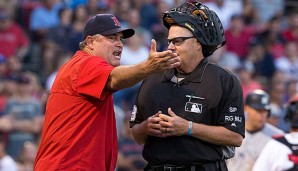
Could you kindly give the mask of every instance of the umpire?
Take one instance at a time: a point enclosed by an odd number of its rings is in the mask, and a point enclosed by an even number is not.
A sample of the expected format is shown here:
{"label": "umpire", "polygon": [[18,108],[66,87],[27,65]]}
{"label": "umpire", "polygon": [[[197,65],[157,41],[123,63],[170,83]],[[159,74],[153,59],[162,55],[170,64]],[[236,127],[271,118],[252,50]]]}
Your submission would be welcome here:
{"label": "umpire", "polygon": [[135,104],[131,118],[130,123],[135,141],[140,144],[144,144],[143,156],[148,163],[144,171],[227,171],[225,160],[234,156],[234,146],[240,146],[244,137],[244,119],[243,98],[242,89],[239,81],[235,75],[217,65],[209,63],[207,57],[211,55],[214,51],[224,45],[225,41],[223,28],[221,22],[216,14],[206,6],[199,2],[185,3],[167,12],[163,13],[163,21],[165,26],[169,29],[168,38],[168,49],[177,54],[181,60],[181,66],[171,69],[163,73],[158,73],[150,76],[144,80],[136,98]]}

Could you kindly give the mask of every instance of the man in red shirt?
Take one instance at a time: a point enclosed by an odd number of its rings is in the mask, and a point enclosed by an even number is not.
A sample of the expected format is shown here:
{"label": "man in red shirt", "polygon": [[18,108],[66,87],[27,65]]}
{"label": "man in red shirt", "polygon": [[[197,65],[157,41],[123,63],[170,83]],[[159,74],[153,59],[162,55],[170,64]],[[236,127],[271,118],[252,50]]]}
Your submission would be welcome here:
{"label": "man in red shirt", "polygon": [[47,105],[41,141],[38,153],[35,160],[34,171],[51,171],[55,170],[68,171],[76,170],[97,171],[114,171],[118,152],[117,139],[112,93],[118,90],[132,86],[153,73],[176,67],[180,64],[180,60],[177,56],[177,54],[170,51],[156,52],[156,43],[153,39],[151,47],[150,54],[147,60],[139,64],[132,66],[120,66],[120,60],[123,47],[122,39],[131,37],[134,33],[134,29],[121,28],[120,24],[116,17],[110,14],[99,14],[89,19],[86,24],[83,33],[83,40],[80,44],[80,48],[67,64],[61,67],[51,89]]}

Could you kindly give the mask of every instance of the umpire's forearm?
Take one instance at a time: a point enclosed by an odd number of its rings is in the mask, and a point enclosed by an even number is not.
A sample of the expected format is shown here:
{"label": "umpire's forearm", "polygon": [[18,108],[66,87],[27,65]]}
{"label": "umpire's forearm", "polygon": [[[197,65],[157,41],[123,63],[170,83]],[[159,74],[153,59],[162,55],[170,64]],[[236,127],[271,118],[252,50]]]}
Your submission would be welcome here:
{"label": "umpire's forearm", "polygon": [[192,136],[202,140],[210,143],[219,145],[232,146],[239,147],[241,144],[243,139],[242,135],[241,135],[226,128],[222,126],[213,126],[201,124],[194,123],[193,126],[192,132]]}
{"label": "umpire's forearm", "polygon": [[148,135],[146,131],[144,130],[146,130],[145,126],[146,122],[145,124],[146,121],[143,122],[139,124],[134,125],[132,128],[132,132],[134,139],[136,142],[136,143],[140,144],[144,144],[148,137]]}

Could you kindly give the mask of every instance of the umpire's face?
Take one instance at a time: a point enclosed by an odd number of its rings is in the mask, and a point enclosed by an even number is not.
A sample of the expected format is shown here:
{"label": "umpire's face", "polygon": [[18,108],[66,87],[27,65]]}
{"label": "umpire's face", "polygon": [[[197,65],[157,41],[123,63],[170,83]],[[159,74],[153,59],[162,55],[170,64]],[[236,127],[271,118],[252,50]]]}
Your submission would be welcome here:
{"label": "umpire's face", "polygon": [[193,71],[203,58],[202,51],[202,47],[200,44],[191,32],[187,29],[183,27],[176,25],[174,25],[170,27],[168,37],[168,50],[170,50],[173,52],[177,53],[181,60],[180,65],[177,69],[182,73],[189,73]]}
{"label": "umpire's face", "polygon": [[247,131],[255,132],[261,130],[264,126],[267,121],[268,116],[269,112],[268,110],[264,109],[255,109],[247,105],[245,105],[245,111],[247,115],[246,121],[246,125],[245,127]]}

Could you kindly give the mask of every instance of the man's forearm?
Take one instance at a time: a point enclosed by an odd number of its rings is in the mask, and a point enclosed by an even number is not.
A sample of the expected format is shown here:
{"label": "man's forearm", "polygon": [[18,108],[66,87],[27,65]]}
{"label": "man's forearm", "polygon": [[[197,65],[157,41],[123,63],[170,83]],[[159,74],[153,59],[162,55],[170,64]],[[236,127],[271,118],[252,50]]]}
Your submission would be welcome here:
{"label": "man's forearm", "polygon": [[239,134],[231,131],[221,126],[212,126],[200,124],[193,124],[192,135],[192,136],[202,140],[205,141],[215,144],[220,145],[239,146],[240,146],[243,139],[243,137]]}
{"label": "man's forearm", "polygon": [[139,144],[144,144],[147,139],[148,135],[145,131],[144,125],[146,121],[143,122],[139,124],[134,125],[132,128],[132,133],[135,141]]}
{"label": "man's forearm", "polygon": [[127,66],[120,66],[115,68],[111,71],[109,79],[106,85],[106,88],[112,90],[118,90],[130,87],[134,85],[142,80],[148,76],[152,72],[150,71],[145,66],[145,62],[135,65]]}
{"label": "man's forearm", "polygon": [[156,52],[156,50],[152,50],[156,48],[152,48],[150,53],[149,58],[145,61],[136,65],[126,66],[121,66],[114,68],[111,72],[108,80],[106,85],[106,89],[111,90],[119,90],[121,89],[130,87],[134,85],[142,80],[151,74],[155,72],[162,72],[162,71],[176,67],[180,65],[180,59],[177,55],[176,53],[171,53],[173,52],[168,50],[166,51],[160,52]]}

